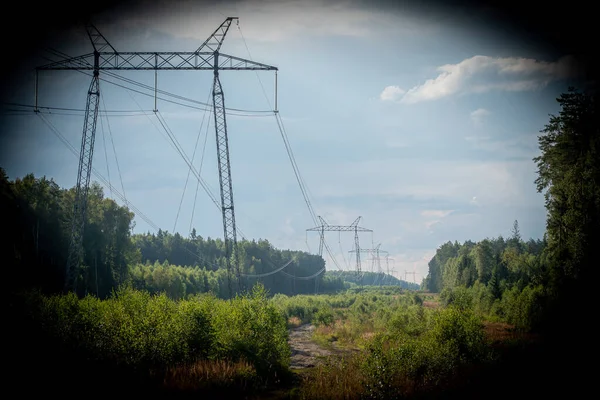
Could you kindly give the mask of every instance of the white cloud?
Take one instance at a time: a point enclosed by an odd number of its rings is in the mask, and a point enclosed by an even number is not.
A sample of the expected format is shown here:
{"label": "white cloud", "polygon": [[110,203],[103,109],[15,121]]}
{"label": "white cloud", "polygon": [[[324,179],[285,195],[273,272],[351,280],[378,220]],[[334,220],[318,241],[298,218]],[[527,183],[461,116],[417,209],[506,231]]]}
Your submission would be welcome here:
{"label": "white cloud", "polygon": [[421,213],[422,216],[429,217],[434,217],[441,218],[445,217],[454,211],[455,210],[423,210]]}
{"label": "white cloud", "polygon": [[437,77],[426,80],[423,84],[415,86],[407,91],[397,101],[408,104],[437,99],[457,94],[474,93],[481,93],[494,90],[513,91],[524,91],[542,88],[553,81],[578,75],[578,68],[572,56],[566,56],[552,62],[536,60],[530,58],[508,57],[503,58],[478,55],[454,64],[447,64],[436,68],[440,72]]}
{"label": "white cloud", "polygon": [[401,98],[401,97],[405,92],[405,90],[404,90],[398,86],[387,86],[381,93],[379,98],[383,101],[396,101]]}
{"label": "white cloud", "polygon": [[480,126],[483,122],[484,119],[491,114],[490,111],[487,110],[483,108],[480,108],[470,113],[470,117],[472,122],[477,126]]}

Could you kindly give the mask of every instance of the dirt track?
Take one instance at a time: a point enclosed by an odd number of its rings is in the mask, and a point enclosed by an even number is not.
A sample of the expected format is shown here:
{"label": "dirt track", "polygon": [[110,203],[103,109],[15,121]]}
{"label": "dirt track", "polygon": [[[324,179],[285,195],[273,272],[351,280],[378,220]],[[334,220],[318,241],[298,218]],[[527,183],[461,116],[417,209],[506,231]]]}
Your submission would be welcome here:
{"label": "dirt track", "polygon": [[289,341],[292,352],[290,369],[298,369],[314,367],[319,361],[319,357],[324,357],[332,355],[331,351],[324,348],[312,341],[311,336],[315,328],[313,324],[305,324],[290,330],[289,337]]}
{"label": "dirt track", "polygon": [[314,330],[315,326],[311,324],[305,324],[291,329],[289,333],[289,342],[292,352],[290,369],[300,369],[313,367],[320,363],[324,358],[333,356],[341,357],[350,353],[359,352],[358,348],[344,347],[338,347],[336,343],[331,343],[331,348],[325,348],[314,342],[311,337]]}

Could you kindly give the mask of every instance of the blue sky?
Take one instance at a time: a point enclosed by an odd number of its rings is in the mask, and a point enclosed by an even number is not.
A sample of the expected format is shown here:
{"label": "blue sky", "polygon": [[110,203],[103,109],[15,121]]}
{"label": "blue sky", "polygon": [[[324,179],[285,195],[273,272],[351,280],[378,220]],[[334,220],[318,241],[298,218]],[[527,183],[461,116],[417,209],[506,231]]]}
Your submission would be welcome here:
{"label": "blue sky", "polygon": [[[118,51],[194,51],[227,16],[239,16],[239,27],[233,23],[221,51],[278,67],[278,107],[315,211],[331,224],[349,224],[362,215],[361,225],[375,232],[361,236],[361,247],[377,245],[390,253],[398,277],[416,269],[418,282],[427,274],[427,262],[443,242],[509,235],[514,219],[518,220],[523,238],[541,238],[545,228],[544,198],[535,189],[536,168],[532,158],[538,155],[537,137],[550,115],[558,112],[557,96],[577,77],[568,54],[551,57],[497,27],[483,27],[475,16],[459,11],[375,9],[352,2],[243,2],[213,5],[180,1],[147,7],[115,9],[96,17],[95,25]],[[190,224],[204,237],[222,237],[221,214],[200,187],[192,220],[196,182],[191,175],[178,218],[177,213],[189,168],[170,145],[152,110],[154,99],[101,81],[101,110],[137,110],[137,115],[99,117],[93,165],[122,192],[111,139],[112,134],[126,198],[162,229],[188,235]],[[318,251],[318,234],[305,231],[314,225],[303,199],[273,115],[246,117],[229,115],[228,123],[237,224],[247,238],[267,238],[275,247]],[[30,173],[51,177],[64,188],[75,185],[78,159],[55,137],[41,119],[32,114],[16,116],[3,112],[0,161],[11,179]],[[208,131],[201,173],[215,195],[219,194],[214,127],[203,112],[159,100],[158,109],[190,158],[200,133],[194,164],[199,169],[205,135]],[[271,110],[274,102],[274,76],[273,72],[228,71],[220,73],[227,107],[252,110]],[[75,71],[47,71],[39,75],[39,105],[83,109],[90,77]],[[161,71],[158,75],[159,89],[204,102],[210,99],[211,71]],[[73,56],[93,51],[82,27],[72,27],[53,48]],[[78,149],[84,114],[45,116]],[[348,257],[353,245],[353,235],[332,233],[326,237],[340,267],[354,269],[354,264]],[[12,91],[4,93],[4,101],[33,104],[33,72]],[[152,86],[154,72],[135,71],[118,74]],[[58,58],[42,49],[28,67],[32,68]],[[154,231],[147,223],[137,217],[134,232]],[[338,267],[326,256],[328,269]],[[101,73],[101,78],[124,84]]]}

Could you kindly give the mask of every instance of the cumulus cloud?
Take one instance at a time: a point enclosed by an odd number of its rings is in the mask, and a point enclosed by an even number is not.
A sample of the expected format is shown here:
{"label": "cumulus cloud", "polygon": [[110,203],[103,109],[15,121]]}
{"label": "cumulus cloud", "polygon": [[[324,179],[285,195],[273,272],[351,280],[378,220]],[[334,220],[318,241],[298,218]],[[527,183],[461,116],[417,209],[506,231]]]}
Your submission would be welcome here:
{"label": "cumulus cloud", "polygon": [[401,98],[405,91],[398,86],[387,86],[382,92],[380,95],[380,99],[384,101],[395,101]]}
{"label": "cumulus cloud", "polygon": [[438,67],[439,75],[411,88],[401,95],[393,98],[383,95],[389,93],[390,86],[386,87],[380,96],[382,100],[393,101],[409,104],[438,99],[453,95],[471,93],[481,93],[494,90],[507,91],[526,91],[542,88],[553,81],[577,76],[578,72],[577,64],[572,56],[566,56],[552,62],[518,57],[494,57],[478,55],[454,64],[448,64]]}

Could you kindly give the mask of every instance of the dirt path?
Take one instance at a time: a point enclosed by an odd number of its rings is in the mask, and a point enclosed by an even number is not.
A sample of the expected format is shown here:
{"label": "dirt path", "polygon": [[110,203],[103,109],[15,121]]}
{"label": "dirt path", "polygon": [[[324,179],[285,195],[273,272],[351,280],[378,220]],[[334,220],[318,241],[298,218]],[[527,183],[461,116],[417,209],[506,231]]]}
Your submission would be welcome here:
{"label": "dirt path", "polygon": [[320,346],[311,340],[311,335],[315,328],[315,326],[311,324],[305,324],[290,330],[289,337],[289,342],[292,352],[290,369],[299,369],[313,367],[319,362],[318,358],[332,355],[331,351]]}

